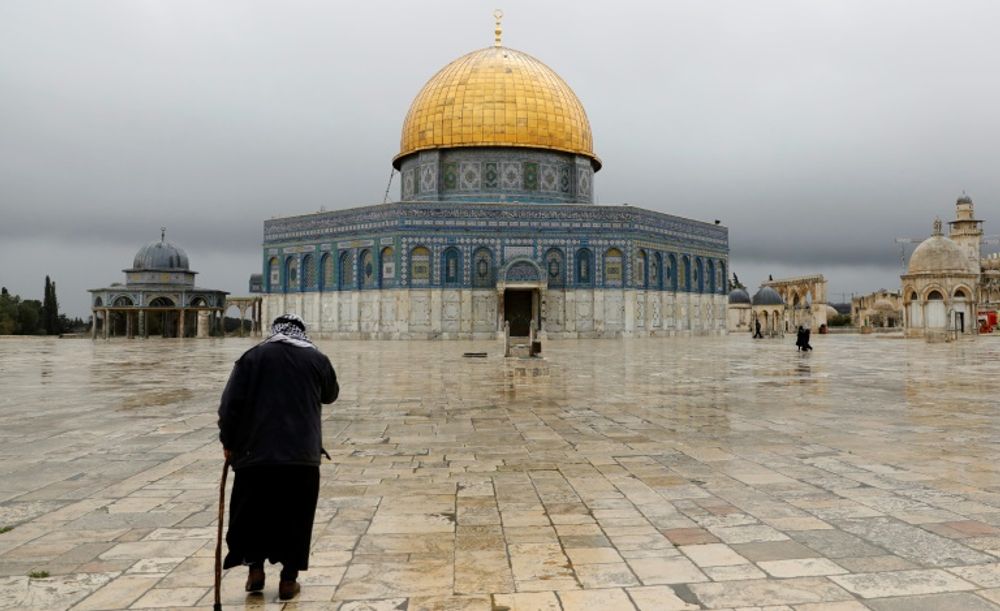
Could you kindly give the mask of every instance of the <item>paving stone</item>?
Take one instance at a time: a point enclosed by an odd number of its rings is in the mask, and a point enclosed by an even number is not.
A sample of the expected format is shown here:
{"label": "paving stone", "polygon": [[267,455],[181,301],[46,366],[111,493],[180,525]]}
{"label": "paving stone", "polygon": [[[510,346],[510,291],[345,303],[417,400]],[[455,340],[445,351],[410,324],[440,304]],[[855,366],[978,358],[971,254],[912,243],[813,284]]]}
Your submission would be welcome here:
{"label": "paving stone", "polygon": [[758,566],[772,576],[778,578],[801,577],[844,574],[846,570],[829,559],[821,558],[808,558],[806,559],[778,560],[758,562]]}
{"label": "paving stone", "polygon": [[689,586],[702,604],[711,609],[773,605],[796,605],[806,603],[852,600],[851,594],[824,578],[814,577],[806,577],[778,580],[753,580],[712,583],[696,583]]}
{"label": "paving stone", "polygon": [[830,576],[831,580],[848,590],[864,598],[878,598],[888,596],[901,596],[970,590],[975,589],[974,585],[940,569],[927,569],[925,570],[893,571],[880,573],[854,574]]}
{"label": "paving stone", "polygon": [[626,611],[635,608],[625,591],[621,589],[596,589],[592,590],[559,591],[558,595],[561,602],[563,611],[592,611],[596,609],[612,609]]}
{"label": "paving stone", "polygon": [[891,598],[867,600],[866,604],[875,611],[942,611],[946,610],[977,611],[997,611],[1000,607],[982,598],[970,593],[951,593],[920,596],[904,596],[896,598]]}

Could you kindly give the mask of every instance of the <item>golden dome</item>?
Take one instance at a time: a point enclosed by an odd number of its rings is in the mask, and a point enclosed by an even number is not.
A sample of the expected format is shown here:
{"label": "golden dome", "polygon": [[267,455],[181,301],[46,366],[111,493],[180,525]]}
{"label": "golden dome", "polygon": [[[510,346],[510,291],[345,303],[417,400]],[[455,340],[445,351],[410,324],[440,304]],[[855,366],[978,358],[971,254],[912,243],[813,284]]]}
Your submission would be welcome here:
{"label": "golden dome", "polygon": [[592,135],[586,112],[574,92],[554,71],[538,60],[522,52],[499,46],[493,46],[472,52],[448,64],[427,82],[411,104],[402,128],[400,153],[392,160],[397,169],[401,158],[417,151],[439,148],[485,146],[544,148],[590,157],[596,171],[602,164],[593,152]]}

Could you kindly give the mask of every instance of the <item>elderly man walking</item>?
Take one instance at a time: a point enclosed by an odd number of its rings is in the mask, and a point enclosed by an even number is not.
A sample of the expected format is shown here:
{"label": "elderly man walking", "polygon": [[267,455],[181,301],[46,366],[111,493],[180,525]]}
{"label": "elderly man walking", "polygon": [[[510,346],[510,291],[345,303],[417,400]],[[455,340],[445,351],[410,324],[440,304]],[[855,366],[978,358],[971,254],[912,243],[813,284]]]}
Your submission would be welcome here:
{"label": "elderly man walking", "polygon": [[228,568],[242,564],[249,565],[246,592],[263,591],[265,581],[264,560],[281,564],[279,599],[293,599],[301,589],[296,579],[300,570],[307,570],[312,529],[319,490],[319,467],[322,453],[321,405],[334,402],[340,390],[330,360],[308,339],[304,322],[296,315],[286,314],[275,319],[268,339],[247,351],[237,360],[222,396],[219,411],[220,441],[236,475],[230,501],[230,519],[226,540],[229,551],[222,566]]}

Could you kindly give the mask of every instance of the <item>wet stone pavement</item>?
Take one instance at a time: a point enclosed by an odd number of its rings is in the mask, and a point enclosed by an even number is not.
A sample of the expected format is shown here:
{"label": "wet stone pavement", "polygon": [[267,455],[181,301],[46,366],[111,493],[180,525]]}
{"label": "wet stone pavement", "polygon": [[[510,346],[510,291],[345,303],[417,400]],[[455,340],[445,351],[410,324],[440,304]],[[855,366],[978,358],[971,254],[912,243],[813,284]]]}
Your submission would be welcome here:
{"label": "wet stone pavement", "polygon": [[[544,370],[506,365],[493,342],[320,342],[338,369],[342,398],[324,413],[324,437],[334,460],[324,464],[310,570],[301,575],[302,594],[288,605],[277,602],[277,567],[269,567],[264,595],[245,595],[243,568],[225,574],[222,600],[226,609],[437,610],[441,611],[758,609],[802,611],[1000,609],[999,339],[936,344],[864,336],[814,336],[815,353],[798,354],[791,339],[758,341],[739,337],[547,342]],[[232,363],[251,340],[111,341],[1,338],[0,354],[0,530],[0,609],[117,609],[210,608],[218,486],[222,459],[216,436],[215,408]],[[463,359],[465,351],[488,351],[487,359]]]}

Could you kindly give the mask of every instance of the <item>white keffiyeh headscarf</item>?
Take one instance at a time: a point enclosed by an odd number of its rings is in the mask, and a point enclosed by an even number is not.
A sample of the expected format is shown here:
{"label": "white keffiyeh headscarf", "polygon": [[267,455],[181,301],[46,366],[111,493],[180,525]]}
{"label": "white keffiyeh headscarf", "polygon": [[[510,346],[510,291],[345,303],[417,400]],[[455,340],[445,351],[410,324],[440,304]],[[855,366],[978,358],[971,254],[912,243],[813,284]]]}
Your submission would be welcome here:
{"label": "white keffiyeh headscarf", "polygon": [[316,347],[307,336],[305,332],[305,323],[298,315],[287,313],[280,316],[273,321],[271,330],[271,334],[265,341],[265,343],[274,342],[281,342],[290,344],[297,347],[317,349]]}

